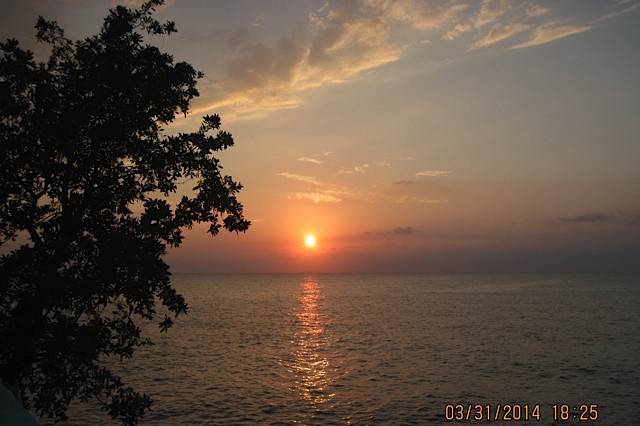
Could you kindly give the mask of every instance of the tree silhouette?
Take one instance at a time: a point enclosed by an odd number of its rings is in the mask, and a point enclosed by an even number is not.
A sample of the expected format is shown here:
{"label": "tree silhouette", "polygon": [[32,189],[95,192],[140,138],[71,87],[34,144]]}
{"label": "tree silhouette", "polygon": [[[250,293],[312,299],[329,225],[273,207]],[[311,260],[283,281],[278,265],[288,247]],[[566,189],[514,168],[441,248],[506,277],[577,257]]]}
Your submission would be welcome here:
{"label": "tree silhouette", "polygon": [[[37,39],[51,47],[47,62],[35,62],[33,53],[22,49],[14,38],[0,44],[0,244],[11,249],[0,260],[0,378],[16,392],[26,406],[43,415],[62,421],[71,400],[97,400],[105,411],[125,424],[136,424],[151,404],[151,399],[127,386],[105,366],[104,360],[130,358],[136,349],[152,342],[143,335],[136,321],[156,319],[156,302],[165,306],[160,328],[164,332],[172,325],[172,317],[188,312],[184,299],[171,287],[168,265],[161,259],[167,248],[181,245],[183,229],[200,222],[210,223],[208,232],[214,235],[221,229],[243,233],[250,225],[235,194],[243,187],[221,172],[222,167],[213,154],[234,145],[231,135],[221,129],[218,115],[205,116],[197,132],[168,135],[163,129],[178,113],[187,114],[190,101],[197,96],[196,81],[203,75],[186,62],[178,62],[145,41],[144,35],[168,35],[176,30],[173,22],[159,23],[152,14],[164,0],[150,0],[136,10],[120,6],[110,10],[98,34],[79,41],[70,41],[55,22],[37,19]],[[194,181],[194,188],[181,198],[177,197],[179,181]]]}

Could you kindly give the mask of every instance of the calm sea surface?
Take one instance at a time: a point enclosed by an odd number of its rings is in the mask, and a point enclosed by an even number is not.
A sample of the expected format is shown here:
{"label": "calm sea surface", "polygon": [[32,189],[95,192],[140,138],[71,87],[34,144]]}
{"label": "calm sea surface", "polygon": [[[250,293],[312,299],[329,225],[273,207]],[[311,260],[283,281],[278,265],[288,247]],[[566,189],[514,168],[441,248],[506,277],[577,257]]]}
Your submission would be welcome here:
{"label": "calm sea surface", "polygon": [[[408,275],[250,275],[240,276],[177,275],[173,282],[190,304],[190,313],[164,336],[151,329],[156,345],[139,353],[134,360],[118,368],[134,387],[151,395],[156,402],[142,424],[221,424],[443,424],[446,403],[503,403],[540,404],[540,422],[517,422],[509,424],[552,424],[551,404],[598,404],[599,425],[640,425],[640,278],[618,276]],[[73,406],[68,424],[108,424],[107,417],[93,407]]]}

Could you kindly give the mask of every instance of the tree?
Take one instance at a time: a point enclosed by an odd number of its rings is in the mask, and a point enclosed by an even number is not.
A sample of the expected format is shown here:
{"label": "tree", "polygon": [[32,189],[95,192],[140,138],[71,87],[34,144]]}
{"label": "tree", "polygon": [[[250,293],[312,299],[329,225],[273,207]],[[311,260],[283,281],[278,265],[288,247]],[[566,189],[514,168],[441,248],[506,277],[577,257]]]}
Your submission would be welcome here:
{"label": "tree", "polygon": [[[242,186],[226,175],[214,154],[233,145],[232,135],[222,130],[219,116],[205,116],[197,132],[168,134],[164,130],[177,114],[187,114],[190,102],[197,95],[196,82],[203,75],[186,62],[175,62],[172,57],[145,41],[145,35],[168,35],[176,30],[173,22],[161,23],[153,18],[153,12],[164,0],[150,0],[136,10],[120,6],[110,10],[98,34],[79,41],[70,41],[56,22],[37,19],[37,39],[51,47],[48,62],[35,62],[33,53],[22,49],[14,38],[0,44],[0,244],[11,249],[0,258],[0,379],[18,392],[25,406],[56,420],[62,420],[72,399],[97,400],[104,410],[125,424],[136,424],[151,404],[149,396],[137,393],[105,366],[105,359],[129,359],[137,348],[152,343],[139,328],[140,321],[157,318],[156,303],[163,305],[166,313],[159,324],[162,332],[172,326],[172,318],[187,312],[185,300],[171,287],[169,268],[162,258],[168,248],[181,245],[182,231],[196,223],[210,223],[208,232],[214,235],[221,229],[243,233],[251,224],[243,217],[243,207],[236,197]],[[181,198],[177,194],[180,181],[194,182],[194,188]]]}

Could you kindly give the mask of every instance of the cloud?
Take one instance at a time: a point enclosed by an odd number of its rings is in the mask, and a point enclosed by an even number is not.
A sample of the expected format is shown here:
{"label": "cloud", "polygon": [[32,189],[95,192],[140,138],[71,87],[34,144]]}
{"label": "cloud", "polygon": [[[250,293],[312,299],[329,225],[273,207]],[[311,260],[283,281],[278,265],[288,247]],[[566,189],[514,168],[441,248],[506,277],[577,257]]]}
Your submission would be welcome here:
{"label": "cloud", "polygon": [[323,182],[313,176],[309,176],[286,172],[281,172],[276,175],[302,183],[313,185],[314,189],[290,194],[286,198],[297,200],[308,200],[316,203],[329,202],[334,203],[341,202],[344,197],[347,196],[353,197],[352,191],[340,186],[329,183]]}
{"label": "cloud", "polygon": [[361,175],[365,175],[367,170],[370,166],[370,165],[366,163],[364,164],[354,166],[352,169],[343,169],[338,172],[340,174],[357,175],[357,174]]}
{"label": "cloud", "polygon": [[[535,3],[500,0],[484,0],[478,12],[469,22],[473,22],[474,27],[479,30],[491,24],[491,29],[472,44],[471,50],[489,46],[510,39],[516,35],[527,34],[526,40],[511,47],[512,49],[539,46],[590,30],[598,23],[632,11],[640,7],[640,2],[635,2],[621,9],[615,11],[622,3],[611,3],[607,5],[614,10],[590,20],[581,22],[559,21],[550,8]],[[454,39],[459,33],[454,27],[445,39]]]}
{"label": "cloud", "polygon": [[418,30],[431,30],[440,28],[452,22],[459,14],[467,9],[469,5],[462,3],[446,3],[438,5],[431,4],[427,4],[413,0],[363,0],[363,4],[372,10],[375,10],[380,17],[386,20],[405,23]]}
{"label": "cloud", "polygon": [[369,164],[370,163],[365,163],[357,165],[350,169],[342,169],[338,171],[338,174],[355,175],[365,175],[367,170],[372,166],[379,167],[390,167],[391,163],[387,161],[379,161]]}
{"label": "cloud", "polygon": [[361,174],[365,174],[366,169],[369,168],[369,164],[360,164],[362,165],[355,166],[353,170],[357,173]]}
{"label": "cloud", "polygon": [[591,26],[566,24],[568,25],[561,25],[557,23],[549,23],[534,29],[528,41],[516,45],[512,47],[514,49],[537,46],[549,43],[556,40],[563,38],[586,31],[592,28]]}
{"label": "cloud", "polygon": [[[202,96],[192,111],[196,116],[214,110],[223,112],[226,120],[260,117],[273,111],[297,108],[302,104],[306,93],[330,85],[344,84],[357,78],[367,71],[398,61],[406,50],[418,45],[427,32],[429,39],[453,40],[464,34],[469,34],[471,51],[515,39],[512,48],[520,48],[538,46],[589,30],[598,22],[634,10],[640,3],[618,4],[609,7],[608,13],[584,22],[559,21],[552,2],[548,7],[531,1],[501,0],[426,2],[414,0],[352,0],[329,3],[307,15],[301,29],[271,42],[257,40],[252,42],[251,29],[237,32],[229,58],[208,84],[200,87]],[[415,39],[407,41],[407,36]]]}
{"label": "cloud", "polygon": [[557,219],[564,223],[601,223],[607,221],[611,218],[611,214],[595,213],[589,213],[587,214],[582,214],[574,216],[566,217],[561,217]]}
{"label": "cloud", "polygon": [[236,54],[224,67],[223,75],[218,79],[222,83],[212,84],[202,91],[203,97],[210,100],[197,105],[193,110],[193,114],[201,114],[214,110],[224,109],[227,120],[260,115],[270,111],[295,108],[302,103],[301,97],[304,92],[328,85],[341,84],[353,79],[364,72],[398,60],[405,49],[391,39],[394,26],[403,24],[422,31],[440,29],[452,23],[459,14],[468,8],[467,4],[451,3],[440,5],[427,4],[413,0],[352,0],[326,5],[308,15],[306,30],[281,38],[272,45],[261,42],[243,44]]}
{"label": "cloud", "polygon": [[436,199],[414,195],[403,195],[391,194],[378,191],[358,191],[336,186],[330,186],[326,188],[320,188],[314,191],[300,192],[293,193],[288,196],[289,199],[305,200],[309,200],[315,203],[324,202],[339,202],[347,200],[369,203],[379,202],[383,203],[400,204],[407,204],[411,203],[420,204],[442,204],[447,203],[447,200]]}
{"label": "cloud", "polygon": [[512,4],[510,0],[483,0],[479,10],[474,19],[474,25],[476,28],[480,28],[484,26],[495,22],[511,8]]}
{"label": "cloud", "polygon": [[350,200],[370,203],[377,202],[400,204],[412,203],[421,204],[439,204],[446,203],[448,200],[434,199],[428,196],[409,194],[404,194],[390,193],[379,189],[367,190],[359,190],[350,188],[346,186],[321,181],[314,177],[286,172],[277,173],[277,175],[285,178],[314,186],[305,191],[289,193],[286,198],[294,200],[307,200],[316,203],[329,202],[336,203],[345,200]]}
{"label": "cloud", "polygon": [[507,24],[497,24],[484,36],[473,44],[472,49],[476,49],[486,47],[506,40],[516,35],[524,32],[528,30],[531,26],[520,23],[509,23]]}
{"label": "cloud", "polygon": [[303,156],[298,158],[298,161],[311,163],[316,164],[320,164],[324,163],[322,161],[309,157]]}
{"label": "cloud", "polygon": [[342,199],[337,197],[330,194],[319,192],[298,192],[293,194],[290,198],[301,200],[309,200],[315,203],[337,203],[342,201]]}
{"label": "cloud", "polygon": [[413,234],[414,232],[414,228],[410,226],[405,226],[407,227],[397,227],[393,229],[393,233],[395,234],[402,235],[406,235]]}
{"label": "cloud", "polygon": [[285,178],[314,185],[318,186],[323,184],[321,182],[314,177],[310,176],[307,176],[293,173],[285,172],[279,172],[281,173],[277,173],[277,175]]}
{"label": "cloud", "polygon": [[392,185],[414,185],[416,182],[412,180],[400,180],[392,183],[394,184]]}
{"label": "cloud", "polygon": [[446,170],[427,170],[425,171],[418,172],[417,171],[416,176],[427,177],[441,177],[448,176],[453,172]]}
{"label": "cloud", "polygon": [[397,60],[403,49],[391,42],[391,27],[382,17],[383,11],[359,2],[342,2],[332,8],[324,8],[309,15],[307,32],[282,38],[273,46],[262,43],[247,44],[239,54],[227,63],[222,80],[223,84],[210,86],[208,97],[219,100],[195,108],[194,113],[203,113],[214,109],[225,108],[236,115],[296,107],[301,103],[300,96],[303,92],[331,84],[343,83],[363,72]]}
{"label": "cloud", "polygon": [[412,235],[418,235],[423,234],[411,226],[399,226],[391,229],[376,229],[365,231],[361,233],[347,237],[351,239],[363,236],[369,239],[377,239],[383,241],[388,241],[389,237],[397,236],[404,237]]}
{"label": "cloud", "polygon": [[306,200],[311,201],[314,203],[339,203],[345,199],[360,200],[362,199],[360,194],[347,188],[327,183],[322,183],[319,187],[309,191],[297,192],[288,195],[287,198],[297,200]]}
{"label": "cloud", "polygon": [[620,10],[611,12],[600,17],[591,22],[596,23],[609,19],[625,14],[634,10],[640,7],[640,2],[633,0],[624,0],[617,2],[620,5],[632,4],[630,6]]}
{"label": "cloud", "polygon": [[526,12],[527,16],[532,17],[538,17],[542,16],[547,15],[550,13],[550,9],[547,8],[543,6],[535,4],[529,4],[527,7]]}
{"label": "cloud", "polygon": [[456,24],[453,29],[450,30],[445,33],[442,38],[446,40],[452,40],[458,37],[462,34],[468,32],[472,30],[472,25],[468,23],[463,23],[459,24]]}

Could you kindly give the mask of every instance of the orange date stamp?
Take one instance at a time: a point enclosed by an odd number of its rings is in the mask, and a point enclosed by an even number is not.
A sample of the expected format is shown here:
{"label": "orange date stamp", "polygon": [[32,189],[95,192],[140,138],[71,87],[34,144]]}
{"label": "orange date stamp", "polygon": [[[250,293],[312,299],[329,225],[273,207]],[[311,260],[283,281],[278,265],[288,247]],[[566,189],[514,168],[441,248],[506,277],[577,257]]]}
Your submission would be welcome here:
{"label": "orange date stamp", "polygon": [[598,404],[590,403],[580,403],[576,404],[560,403],[542,407],[541,404],[517,403],[458,403],[454,404],[446,404],[444,408],[444,420],[448,422],[507,422],[542,421],[567,422],[571,421],[586,422],[596,422],[599,418]]}

